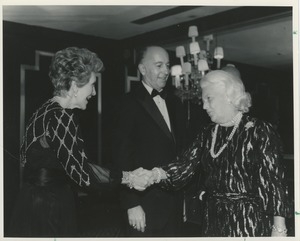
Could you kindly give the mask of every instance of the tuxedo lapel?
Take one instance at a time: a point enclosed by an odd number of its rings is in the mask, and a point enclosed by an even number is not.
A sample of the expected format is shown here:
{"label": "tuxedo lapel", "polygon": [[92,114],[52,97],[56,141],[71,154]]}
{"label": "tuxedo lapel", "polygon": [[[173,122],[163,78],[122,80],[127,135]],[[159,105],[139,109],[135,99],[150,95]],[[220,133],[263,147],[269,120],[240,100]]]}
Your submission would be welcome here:
{"label": "tuxedo lapel", "polygon": [[170,140],[174,142],[174,140],[173,136],[168,127],[161,113],[156,105],[154,101],[145,88],[141,83],[140,85],[136,90],[136,97],[138,102],[142,105],[146,112],[150,115],[153,120],[161,129],[164,133]]}
{"label": "tuxedo lapel", "polygon": [[165,99],[166,103],[166,104],[168,111],[170,121],[171,129],[172,139],[173,137],[174,142],[176,142],[176,138],[175,137],[176,133],[174,132],[175,128],[173,127],[175,127],[176,115],[176,107],[175,102],[170,99],[172,98],[167,96],[166,101]]}

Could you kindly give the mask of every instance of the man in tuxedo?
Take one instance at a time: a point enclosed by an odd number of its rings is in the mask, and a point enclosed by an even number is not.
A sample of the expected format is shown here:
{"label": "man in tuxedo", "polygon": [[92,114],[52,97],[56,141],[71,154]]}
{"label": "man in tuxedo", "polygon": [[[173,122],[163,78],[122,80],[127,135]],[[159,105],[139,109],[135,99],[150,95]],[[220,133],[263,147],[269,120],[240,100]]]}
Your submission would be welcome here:
{"label": "man in tuxedo", "polygon": [[[168,93],[164,90],[169,76],[170,68],[168,53],[163,48],[156,46],[149,46],[142,50],[140,55],[138,68],[142,76],[142,80],[134,90],[124,96],[121,102],[117,116],[113,136],[113,158],[115,165],[122,171],[133,170],[138,167],[142,167],[148,169],[165,165],[173,161],[183,147],[185,131],[185,117],[182,104],[179,98],[172,94]],[[120,192],[121,204],[127,213],[128,223],[128,235],[132,237],[142,236],[145,237],[156,237],[167,236],[172,237],[180,235],[179,231],[182,220],[183,210],[183,199],[181,191],[169,191],[162,188],[156,183],[142,192],[135,191],[129,188],[122,188]]]}

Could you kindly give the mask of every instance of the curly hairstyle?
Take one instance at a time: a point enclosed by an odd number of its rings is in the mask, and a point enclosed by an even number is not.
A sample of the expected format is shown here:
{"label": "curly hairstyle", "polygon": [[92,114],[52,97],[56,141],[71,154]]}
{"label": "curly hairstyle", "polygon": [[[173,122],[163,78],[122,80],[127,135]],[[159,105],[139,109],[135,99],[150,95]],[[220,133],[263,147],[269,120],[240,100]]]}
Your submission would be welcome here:
{"label": "curly hairstyle", "polygon": [[226,95],[235,108],[240,111],[244,113],[247,113],[252,104],[251,101],[251,96],[247,91],[246,93],[244,85],[241,79],[236,75],[234,75],[223,70],[215,70],[210,72],[202,79],[201,78],[200,84],[201,88],[203,88],[210,85],[220,85],[224,86],[226,94]]}
{"label": "curly hairstyle", "polygon": [[78,87],[81,87],[88,83],[92,72],[97,73],[101,72],[104,68],[103,62],[98,58],[96,54],[84,48],[73,47],[69,47],[59,51],[53,56],[50,67],[49,76],[51,80],[54,87],[54,95],[62,96],[70,89],[72,81],[74,81]]}

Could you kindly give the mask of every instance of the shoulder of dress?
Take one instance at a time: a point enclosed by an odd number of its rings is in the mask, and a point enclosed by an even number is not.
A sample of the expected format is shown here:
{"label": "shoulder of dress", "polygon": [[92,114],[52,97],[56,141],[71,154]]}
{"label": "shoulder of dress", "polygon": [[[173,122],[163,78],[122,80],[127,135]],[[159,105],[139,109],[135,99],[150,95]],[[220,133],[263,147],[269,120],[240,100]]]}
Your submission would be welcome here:
{"label": "shoulder of dress", "polygon": [[48,102],[46,102],[41,111],[41,115],[43,112],[43,116],[44,114],[46,120],[55,119],[59,120],[60,119],[76,119],[72,116],[74,116],[74,112],[73,109],[66,109],[61,107],[58,103],[54,102],[46,103]]}
{"label": "shoulder of dress", "polygon": [[56,109],[58,108],[58,106],[54,106],[53,102],[50,100],[49,100],[44,103],[34,112],[33,117],[35,118],[39,117],[38,118],[45,116],[44,117],[48,115]]}
{"label": "shoulder of dress", "polygon": [[254,117],[249,117],[249,118],[246,123],[247,126],[247,124],[250,125],[250,123],[253,123],[254,127],[259,128],[273,128],[272,124],[264,120],[259,119]]}
{"label": "shoulder of dress", "polygon": [[259,138],[263,138],[263,136],[268,135],[269,135],[272,133],[277,134],[277,132],[273,125],[272,124],[268,122],[257,118],[251,117],[249,117],[245,123],[245,127],[246,131],[253,129],[255,135],[259,137]]}
{"label": "shoulder of dress", "polygon": [[44,103],[39,109],[39,110],[48,111],[48,112],[51,111],[56,110],[63,109],[59,104],[55,102],[50,99]]}

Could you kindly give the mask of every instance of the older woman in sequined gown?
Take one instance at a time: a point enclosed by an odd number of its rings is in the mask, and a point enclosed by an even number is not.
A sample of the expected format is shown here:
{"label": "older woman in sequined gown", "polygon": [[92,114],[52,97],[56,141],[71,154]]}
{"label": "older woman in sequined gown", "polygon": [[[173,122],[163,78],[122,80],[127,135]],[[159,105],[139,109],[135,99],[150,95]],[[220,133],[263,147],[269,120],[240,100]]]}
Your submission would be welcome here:
{"label": "older woman in sequined gown", "polygon": [[203,216],[203,235],[211,237],[215,236],[222,237],[286,236],[287,231],[285,221],[289,212],[287,191],[282,164],[282,148],[279,136],[270,124],[246,115],[251,105],[251,97],[245,90],[241,79],[237,76],[221,70],[209,72],[201,81],[203,106],[213,122],[203,129],[191,145],[176,162],[167,166],[153,169],[153,181],[158,182],[162,180],[161,184],[167,188],[181,188],[188,182],[198,169],[205,180],[199,193],[204,194],[206,206]]}

